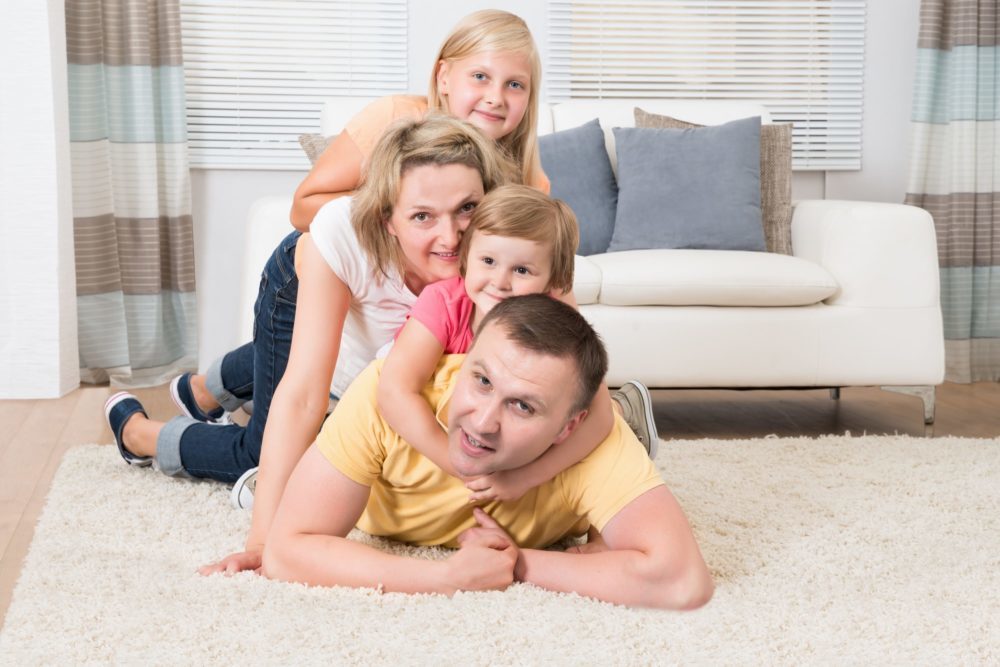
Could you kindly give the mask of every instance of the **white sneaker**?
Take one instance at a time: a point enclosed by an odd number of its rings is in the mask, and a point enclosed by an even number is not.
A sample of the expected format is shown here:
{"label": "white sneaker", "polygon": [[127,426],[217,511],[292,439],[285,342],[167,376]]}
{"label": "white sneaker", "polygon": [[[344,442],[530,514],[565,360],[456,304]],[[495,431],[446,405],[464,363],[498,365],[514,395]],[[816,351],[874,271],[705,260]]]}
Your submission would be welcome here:
{"label": "white sneaker", "polygon": [[258,467],[253,467],[242,474],[233,487],[231,491],[231,503],[234,508],[252,510]]}
{"label": "white sneaker", "polygon": [[616,401],[621,409],[623,418],[645,448],[650,458],[655,459],[658,447],[658,435],[652,411],[652,401],[648,389],[640,382],[633,380],[626,383],[617,391],[612,394],[612,398]]}

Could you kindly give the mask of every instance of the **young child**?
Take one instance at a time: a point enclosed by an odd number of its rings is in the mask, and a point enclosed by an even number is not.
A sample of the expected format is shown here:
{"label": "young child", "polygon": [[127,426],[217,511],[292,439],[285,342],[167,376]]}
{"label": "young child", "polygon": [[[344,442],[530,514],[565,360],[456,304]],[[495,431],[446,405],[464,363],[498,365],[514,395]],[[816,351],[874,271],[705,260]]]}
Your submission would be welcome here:
{"label": "young child", "polygon": [[537,47],[525,22],[517,16],[501,10],[483,10],[468,15],[457,24],[441,46],[432,71],[428,96],[392,95],[377,100],[353,118],[325,150],[295,192],[290,219],[297,230],[306,231],[319,208],[332,199],[348,194],[358,186],[362,170],[376,142],[391,123],[401,118],[420,118],[429,111],[442,111],[474,125],[500,145],[520,166],[522,181],[549,193],[549,183],[540,165],[537,143],[537,120],[541,70]]}
{"label": "young child", "polygon": [[[378,388],[378,407],[389,424],[401,437],[443,469],[452,473],[447,451],[447,437],[421,393],[443,354],[466,353],[481,320],[497,303],[510,296],[540,293],[571,302],[575,253],[579,237],[576,219],[569,206],[531,187],[508,184],[486,195],[478,206],[460,245],[460,276],[431,284],[419,295],[384,364]],[[583,423],[569,438],[514,475],[498,473],[468,481],[472,500],[514,500],[586,456],[610,431],[613,421],[609,393],[601,390]]]}

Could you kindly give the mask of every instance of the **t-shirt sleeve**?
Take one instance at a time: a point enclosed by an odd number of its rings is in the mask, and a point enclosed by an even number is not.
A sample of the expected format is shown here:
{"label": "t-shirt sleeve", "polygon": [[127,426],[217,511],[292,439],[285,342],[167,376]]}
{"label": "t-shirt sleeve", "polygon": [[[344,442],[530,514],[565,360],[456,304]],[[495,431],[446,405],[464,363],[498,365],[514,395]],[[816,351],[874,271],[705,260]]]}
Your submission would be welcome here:
{"label": "t-shirt sleeve", "polygon": [[387,126],[394,120],[394,103],[393,96],[384,96],[372,102],[347,122],[344,129],[358,148],[366,160],[370,154],[374,146]]}
{"label": "t-shirt sleeve", "polygon": [[557,479],[562,488],[567,503],[577,515],[587,518],[598,531],[602,530],[613,517],[632,501],[647,491],[664,483],[644,448],[622,419],[616,415],[614,427],[606,440],[578,464],[561,473]]}
{"label": "t-shirt sleeve", "polygon": [[382,362],[376,361],[370,364],[351,384],[340,399],[334,411],[326,420],[316,441],[319,450],[336,469],[355,482],[367,486],[373,485],[381,473],[386,454],[387,437],[391,435],[377,410],[376,393]]}
{"label": "t-shirt sleeve", "polygon": [[534,176],[530,185],[543,192],[550,195],[551,193],[551,183],[540,164],[535,168]]}
{"label": "t-shirt sleeve", "polygon": [[417,118],[426,114],[427,104],[425,98],[413,95],[390,95],[375,100],[352,118],[344,128],[362,154],[364,161],[368,160],[376,144],[390,124],[402,118]]}
{"label": "t-shirt sleeve", "polygon": [[451,323],[452,318],[448,317],[448,309],[449,293],[441,281],[430,285],[423,289],[410,311],[407,319],[415,319],[426,327],[439,342],[443,349],[447,349],[450,336]]}
{"label": "t-shirt sleeve", "polygon": [[320,208],[310,226],[309,232],[318,251],[336,276],[348,287],[352,294],[358,294],[369,277],[364,252],[359,245],[350,220],[351,197],[342,197],[331,201]]}

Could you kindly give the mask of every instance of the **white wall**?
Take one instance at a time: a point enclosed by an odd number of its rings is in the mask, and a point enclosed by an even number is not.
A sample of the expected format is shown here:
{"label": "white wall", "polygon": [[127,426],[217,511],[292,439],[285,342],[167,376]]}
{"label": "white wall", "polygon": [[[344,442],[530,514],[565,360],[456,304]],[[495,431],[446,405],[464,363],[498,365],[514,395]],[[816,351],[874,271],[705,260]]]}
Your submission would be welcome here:
{"label": "white wall", "polygon": [[0,389],[0,398],[50,398],[60,396],[79,386],[79,377],[70,165],[65,24],[63,0],[32,1],[6,0],[0,7],[0,58],[5,64],[0,70],[0,191]]}
{"label": "white wall", "polygon": [[[915,0],[871,0],[868,4],[868,26],[866,64],[862,170],[857,172],[798,172],[793,179],[793,196],[797,199],[830,198],[901,202],[905,193],[908,153],[907,141],[919,11]],[[305,172],[286,172],[195,170],[192,177],[200,326],[200,364],[203,369],[215,358],[239,342],[240,305],[237,284],[242,268],[240,263],[246,214],[255,197],[276,194],[290,196]],[[433,57],[443,37],[459,17],[476,10],[497,5],[493,2],[458,2],[454,0],[410,0],[409,25],[409,91],[425,94]],[[503,8],[523,16],[535,34],[544,63],[547,53],[545,3],[518,0],[504,3]]]}

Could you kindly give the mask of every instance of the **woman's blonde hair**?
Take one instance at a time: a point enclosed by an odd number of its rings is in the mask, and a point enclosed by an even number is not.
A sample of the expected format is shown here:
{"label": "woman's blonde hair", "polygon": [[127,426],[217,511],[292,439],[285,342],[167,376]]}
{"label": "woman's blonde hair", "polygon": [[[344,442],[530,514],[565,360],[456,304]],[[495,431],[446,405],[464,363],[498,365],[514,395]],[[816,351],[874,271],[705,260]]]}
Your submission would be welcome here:
{"label": "woman's blonde hair", "polygon": [[453,29],[440,48],[431,74],[428,97],[429,109],[448,112],[446,101],[438,91],[437,76],[442,62],[451,62],[484,52],[515,52],[527,56],[530,66],[529,98],[525,114],[516,128],[497,142],[511,155],[520,167],[522,183],[534,183],[541,171],[537,140],[538,102],[541,85],[541,64],[536,44],[526,23],[520,17],[505,11],[490,9],[475,12],[462,19]]}
{"label": "woman's blonde hair", "polygon": [[545,291],[557,289],[567,294],[573,287],[575,254],[579,241],[579,233],[577,219],[568,205],[531,187],[523,185],[506,185],[493,190],[484,197],[474,212],[468,228],[462,238],[459,250],[461,273],[464,277],[467,268],[470,243],[477,233],[528,240],[548,245],[552,253],[551,273]]}
{"label": "woman's blonde hair", "polygon": [[431,114],[422,119],[398,121],[387,129],[374,148],[351,205],[351,224],[361,247],[381,278],[389,277],[394,269],[402,276],[405,268],[398,241],[388,230],[387,225],[397,201],[402,180],[408,170],[421,166],[461,164],[476,170],[481,176],[485,193],[514,179],[516,168],[491,140],[469,124],[444,114]]}

